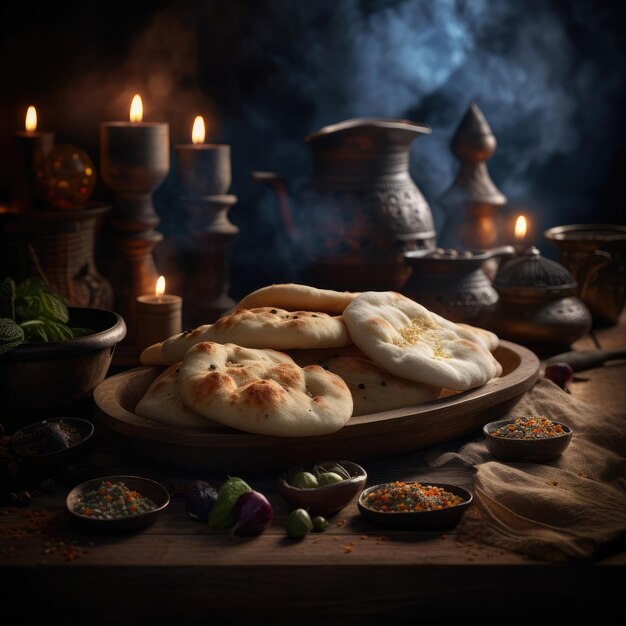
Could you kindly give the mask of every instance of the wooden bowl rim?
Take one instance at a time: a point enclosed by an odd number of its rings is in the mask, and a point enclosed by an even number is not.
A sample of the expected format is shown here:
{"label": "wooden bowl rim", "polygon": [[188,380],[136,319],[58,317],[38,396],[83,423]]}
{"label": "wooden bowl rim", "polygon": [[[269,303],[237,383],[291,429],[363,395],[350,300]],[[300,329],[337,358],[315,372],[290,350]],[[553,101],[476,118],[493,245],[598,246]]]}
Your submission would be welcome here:
{"label": "wooden bowl rim", "polygon": [[[127,385],[130,378],[151,373],[153,381],[165,368],[157,366],[141,366],[110,377],[101,382],[94,390],[94,400],[105,423],[114,430],[131,428],[133,436],[153,441],[177,443],[193,441],[193,445],[210,447],[221,446],[246,449],[253,439],[256,444],[270,446],[277,441],[294,440],[303,441],[307,439],[317,440],[321,437],[275,437],[240,431],[216,432],[201,428],[181,428],[140,417],[121,404],[117,396],[109,397],[111,391],[117,392],[120,386]],[[512,397],[530,388],[536,379],[540,366],[539,358],[530,350],[517,344],[501,340],[494,356],[503,351],[516,358],[516,366],[503,376],[493,379],[480,387],[424,403],[387,411],[352,417],[339,433],[368,424],[413,418],[419,414],[428,414],[452,407],[462,409],[464,404],[470,404],[503,392]]]}

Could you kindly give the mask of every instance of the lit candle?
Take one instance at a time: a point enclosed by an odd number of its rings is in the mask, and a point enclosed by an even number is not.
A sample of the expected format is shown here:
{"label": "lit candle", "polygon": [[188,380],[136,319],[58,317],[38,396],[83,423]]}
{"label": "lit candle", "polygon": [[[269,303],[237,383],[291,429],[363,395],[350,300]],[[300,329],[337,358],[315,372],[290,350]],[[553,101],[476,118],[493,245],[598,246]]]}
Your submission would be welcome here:
{"label": "lit candle", "polygon": [[224,144],[205,144],[206,130],[204,118],[198,115],[194,121],[191,134],[192,144],[179,144],[175,146],[178,165],[178,169],[184,196],[193,197],[219,196],[227,193],[231,183],[231,172],[230,145]]}
{"label": "lit candle", "polygon": [[514,232],[515,248],[518,254],[524,252],[527,248],[526,242],[527,228],[527,222],[525,216],[519,215],[516,220]]}
{"label": "lit candle", "polygon": [[14,151],[12,185],[12,200],[15,207],[20,210],[27,210],[36,207],[40,198],[36,175],[38,163],[48,155],[54,144],[54,133],[37,131],[37,112],[35,106],[29,106],[25,118],[25,130],[14,134]]}
{"label": "lit candle", "polygon": [[165,278],[161,275],[156,282],[154,294],[138,296],[136,300],[136,337],[137,347],[140,352],[150,345],[163,341],[173,335],[180,333],[182,328],[182,297],[165,293]]}
{"label": "lit candle", "polygon": [[[132,100],[129,116],[129,122],[103,122],[100,129],[102,172],[103,179],[117,194],[127,200],[131,197],[135,199],[142,198],[145,203],[147,199],[151,206],[151,194],[163,181],[169,170],[169,125],[164,123],[143,122],[143,101],[137,93]],[[154,214],[155,226],[160,222]]]}

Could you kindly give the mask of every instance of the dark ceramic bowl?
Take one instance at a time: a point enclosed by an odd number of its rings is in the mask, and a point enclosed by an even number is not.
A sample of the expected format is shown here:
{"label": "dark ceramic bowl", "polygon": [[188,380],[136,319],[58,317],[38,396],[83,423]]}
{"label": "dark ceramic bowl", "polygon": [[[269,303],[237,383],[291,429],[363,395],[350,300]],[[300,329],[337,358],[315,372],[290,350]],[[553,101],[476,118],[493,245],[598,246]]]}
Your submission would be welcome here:
{"label": "dark ceramic bowl", "polygon": [[57,342],[24,344],[0,357],[0,392],[6,403],[3,407],[8,423],[18,428],[27,420],[45,416],[82,415],[89,409],[93,390],[105,377],[113,356],[115,345],[126,336],[126,326],[123,319],[115,312],[100,309],[69,307],[70,326],[94,329],[95,333],[80,338]]}
{"label": "dark ceramic bowl", "polygon": [[[88,452],[91,444],[94,427],[92,423],[86,420],[78,418],[56,418],[37,422],[21,428],[12,435],[10,442],[10,447],[19,464],[27,473],[47,476],[68,465],[78,463]],[[43,427],[48,424],[53,425],[59,424],[71,426],[79,435],[80,439],[68,447],[54,446],[55,441],[48,436],[36,437],[37,431],[41,432]],[[33,447],[46,450],[37,454],[33,454]]]}
{"label": "dark ceramic bowl", "polygon": [[[170,499],[168,491],[159,483],[150,479],[134,476],[117,475],[95,478],[82,483],[72,489],[66,499],[66,508],[76,523],[89,530],[111,532],[137,530],[148,527],[154,523],[161,512],[168,506]],[[86,492],[99,486],[102,481],[123,482],[129,489],[137,491],[143,496],[148,498],[154,502],[156,507],[147,512],[127,517],[103,520],[90,517],[81,514],[77,511],[79,500]]]}
{"label": "dark ceramic bowl", "polygon": [[[350,461],[342,460],[338,461],[329,461],[292,467],[278,477],[278,487],[281,494],[286,501],[295,508],[305,508],[311,516],[322,515],[329,516],[339,512],[364,488],[367,478],[367,473],[362,467]],[[343,466],[351,477],[340,482],[312,489],[304,489],[295,487],[290,484],[293,477],[301,471],[310,471],[316,465],[329,469],[336,464]]]}
{"label": "dark ceramic bowl", "polygon": [[570,444],[572,436],[572,431],[567,425],[560,422],[554,422],[562,425],[565,432],[563,435],[542,439],[510,439],[496,436],[491,433],[502,426],[515,422],[515,418],[507,418],[507,419],[491,422],[483,426],[483,432],[488,450],[495,457],[504,461],[531,462],[543,462],[550,461],[558,457]]}
{"label": "dark ceramic bowl", "polygon": [[375,524],[395,528],[419,530],[429,530],[450,528],[456,525],[473,500],[472,494],[464,488],[451,484],[422,481],[421,485],[430,485],[439,487],[462,498],[462,502],[456,506],[430,511],[415,511],[390,513],[374,510],[366,505],[366,499],[369,493],[376,489],[390,485],[390,483],[384,483],[370,487],[363,491],[359,497],[358,506],[359,511],[365,519]]}

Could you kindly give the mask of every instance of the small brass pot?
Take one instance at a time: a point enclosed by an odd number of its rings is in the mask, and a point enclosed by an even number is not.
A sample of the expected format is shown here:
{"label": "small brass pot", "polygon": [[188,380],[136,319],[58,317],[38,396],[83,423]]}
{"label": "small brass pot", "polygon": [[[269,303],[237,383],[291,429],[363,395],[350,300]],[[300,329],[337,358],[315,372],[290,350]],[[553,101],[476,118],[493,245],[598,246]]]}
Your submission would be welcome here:
{"label": "small brass pot", "polygon": [[626,302],[626,226],[603,224],[578,224],[553,227],[543,234],[559,250],[560,262],[571,272],[578,284],[578,295],[590,310],[596,326],[616,325]]}

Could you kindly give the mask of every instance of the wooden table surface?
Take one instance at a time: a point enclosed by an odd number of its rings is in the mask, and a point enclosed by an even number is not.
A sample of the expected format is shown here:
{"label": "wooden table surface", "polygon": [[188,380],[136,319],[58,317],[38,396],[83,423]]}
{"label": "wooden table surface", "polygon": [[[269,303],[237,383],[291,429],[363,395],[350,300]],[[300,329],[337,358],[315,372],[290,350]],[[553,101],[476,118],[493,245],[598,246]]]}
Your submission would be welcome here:
{"label": "wooden table surface", "polygon": [[[302,541],[288,540],[282,528],[289,509],[274,487],[275,475],[243,475],[256,490],[265,493],[275,507],[273,526],[258,538],[237,537],[187,518],[181,496],[175,494],[169,507],[150,528],[131,534],[93,535],[72,527],[64,508],[65,494],[84,477],[77,475],[56,483],[48,493],[34,497],[30,507],[0,510],[0,614],[14,606],[22,612],[61,610],[66,617],[88,614],[88,623],[143,622],[148,615],[156,622],[200,618],[208,624],[238,624],[251,618],[263,622],[298,624],[362,624],[374,619],[391,619],[396,623],[417,623],[418,618],[433,618],[445,622],[459,616],[491,622],[516,622],[541,616],[548,619],[587,618],[598,624],[608,617],[608,608],[620,600],[626,563],[626,547],[621,541],[595,562],[558,565],[531,560],[518,554],[474,543],[456,533],[393,531],[376,528],[362,521],[354,502],[331,520],[331,527],[325,534],[310,534]],[[97,445],[90,462],[90,476],[110,473],[134,473],[157,478],[173,488],[198,477],[219,485],[226,476],[175,475],[148,462],[120,456],[111,437],[100,429]],[[369,485],[393,479],[437,480],[472,488],[470,473],[456,468],[427,469],[421,451],[365,464]],[[626,414],[626,362],[618,361],[579,374],[571,393],[596,405]],[[623,349],[626,345],[626,317],[619,326],[601,330],[575,344],[577,349]],[[43,521],[47,531],[36,533]]]}

